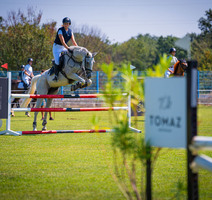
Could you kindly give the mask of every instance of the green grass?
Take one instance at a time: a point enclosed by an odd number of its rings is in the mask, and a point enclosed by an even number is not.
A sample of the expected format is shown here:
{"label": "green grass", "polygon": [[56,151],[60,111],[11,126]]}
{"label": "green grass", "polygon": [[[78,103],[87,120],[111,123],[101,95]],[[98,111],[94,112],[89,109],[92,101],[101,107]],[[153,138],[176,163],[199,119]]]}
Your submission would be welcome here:
{"label": "green grass", "polygon": [[[40,135],[22,136],[18,137],[12,136],[0,136],[0,199],[45,199],[98,200],[115,200],[124,199],[124,197],[118,188],[111,175],[111,171],[113,171],[113,154],[111,146],[111,133],[96,134],[85,134],[60,134]],[[161,152],[154,168],[153,177],[153,198],[162,200],[165,199],[171,199],[177,192],[177,182],[180,181],[186,186],[186,150],[181,150],[164,148]],[[94,114],[93,112],[82,112],[80,113],[59,113],[53,114],[55,121],[48,121],[48,129],[55,130],[80,129],[88,129],[92,127],[91,119]],[[200,135],[212,136],[212,107],[200,106],[198,110],[198,130]],[[200,170],[199,177],[199,185],[200,199],[212,199],[212,174],[204,170]],[[12,118],[11,130],[32,130],[33,117],[29,118],[25,117],[22,113],[17,113],[16,117]],[[101,128],[110,127],[111,123],[108,119],[108,112],[96,112],[95,114],[100,117]],[[144,130],[144,117],[139,117],[138,121],[140,129]],[[186,199],[186,191],[183,191],[180,199]],[[42,128],[39,113],[38,129]],[[212,157],[212,152],[204,151],[203,153]],[[0,131],[5,129],[5,120],[4,124]],[[140,177],[140,171],[138,168],[138,176]]]}

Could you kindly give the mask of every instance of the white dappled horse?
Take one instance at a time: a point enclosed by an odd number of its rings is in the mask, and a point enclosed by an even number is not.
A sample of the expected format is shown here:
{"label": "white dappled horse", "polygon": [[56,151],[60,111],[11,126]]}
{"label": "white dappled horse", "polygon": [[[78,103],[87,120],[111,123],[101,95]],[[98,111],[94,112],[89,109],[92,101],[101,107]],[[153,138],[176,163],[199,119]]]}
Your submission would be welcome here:
{"label": "white dappled horse", "polygon": [[[59,73],[57,81],[53,81],[54,77],[54,72],[52,75],[51,72],[52,70],[50,69],[44,72],[45,73],[33,77],[30,89],[27,94],[34,94],[37,89],[37,94],[44,95],[49,94],[57,94],[59,87],[68,85],[73,83],[76,81],[78,82],[74,85],[71,85],[71,90],[73,91],[79,88],[83,88],[88,86],[92,84],[91,77],[91,73],[93,68],[94,58],[94,56],[98,53],[92,53],[87,50],[87,49],[82,47],[83,49],[82,53],[83,51],[82,61],[80,62],[76,61],[73,56],[72,53],[68,52],[64,53],[63,62],[63,68],[61,73]],[[35,112],[34,117],[33,127],[33,131],[37,131],[37,118],[38,112]],[[48,113],[46,111],[42,125],[43,126],[42,130],[47,130],[46,126],[47,122],[47,115]],[[21,107],[25,107],[29,104],[31,99],[27,98],[28,99],[25,99],[21,105]],[[36,108],[40,108],[42,103],[43,99],[37,99]],[[50,107],[53,99],[47,99],[46,105],[46,109]],[[69,48],[73,50],[76,47],[71,47]]]}

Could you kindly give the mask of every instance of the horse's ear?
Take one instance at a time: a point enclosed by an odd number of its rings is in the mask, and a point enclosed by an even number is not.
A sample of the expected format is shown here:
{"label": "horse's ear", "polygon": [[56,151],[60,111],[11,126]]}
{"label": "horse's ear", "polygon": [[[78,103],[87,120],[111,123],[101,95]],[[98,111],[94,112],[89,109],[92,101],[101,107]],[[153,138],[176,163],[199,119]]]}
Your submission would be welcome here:
{"label": "horse's ear", "polygon": [[92,52],[92,57],[95,57],[98,53],[99,52],[94,52],[93,54]]}

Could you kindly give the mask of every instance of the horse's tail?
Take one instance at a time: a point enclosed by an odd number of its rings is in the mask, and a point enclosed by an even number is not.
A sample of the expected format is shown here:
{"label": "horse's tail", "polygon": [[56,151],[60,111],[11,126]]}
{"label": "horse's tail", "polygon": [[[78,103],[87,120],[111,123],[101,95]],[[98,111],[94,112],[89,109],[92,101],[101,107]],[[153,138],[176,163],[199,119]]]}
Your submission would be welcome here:
{"label": "horse's tail", "polygon": [[[36,75],[38,76],[35,76],[32,78],[31,85],[30,89],[28,90],[28,94],[34,94],[36,89],[36,84],[38,80],[41,75]],[[27,107],[31,100],[31,98],[25,98],[23,102],[22,101],[21,106],[22,108]]]}

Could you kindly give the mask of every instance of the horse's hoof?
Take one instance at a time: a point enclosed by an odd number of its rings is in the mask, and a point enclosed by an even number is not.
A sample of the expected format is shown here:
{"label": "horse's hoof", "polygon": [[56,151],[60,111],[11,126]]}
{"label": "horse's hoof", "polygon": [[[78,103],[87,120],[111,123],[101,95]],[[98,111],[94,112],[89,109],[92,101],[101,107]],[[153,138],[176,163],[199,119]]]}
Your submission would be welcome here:
{"label": "horse's hoof", "polygon": [[37,131],[36,127],[35,129],[34,127],[33,131]]}
{"label": "horse's hoof", "polygon": [[27,117],[30,117],[30,113],[26,112],[25,115],[27,115]]}
{"label": "horse's hoof", "polygon": [[44,127],[43,126],[42,131],[46,131],[47,129],[48,128]]}

